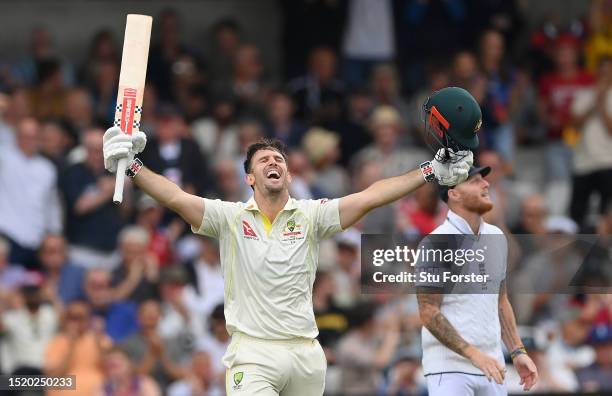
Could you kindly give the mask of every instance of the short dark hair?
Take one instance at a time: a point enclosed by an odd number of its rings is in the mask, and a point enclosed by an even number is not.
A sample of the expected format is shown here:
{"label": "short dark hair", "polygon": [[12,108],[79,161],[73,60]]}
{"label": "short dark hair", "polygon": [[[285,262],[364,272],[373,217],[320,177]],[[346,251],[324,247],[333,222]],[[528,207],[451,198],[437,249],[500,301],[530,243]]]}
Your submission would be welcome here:
{"label": "short dark hair", "polygon": [[279,152],[287,162],[287,154],[286,147],[283,142],[277,139],[263,138],[258,141],[250,145],[247,150],[246,158],[244,162],[244,170],[246,174],[250,174],[251,165],[251,161],[253,157],[257,151],[270,149]]}

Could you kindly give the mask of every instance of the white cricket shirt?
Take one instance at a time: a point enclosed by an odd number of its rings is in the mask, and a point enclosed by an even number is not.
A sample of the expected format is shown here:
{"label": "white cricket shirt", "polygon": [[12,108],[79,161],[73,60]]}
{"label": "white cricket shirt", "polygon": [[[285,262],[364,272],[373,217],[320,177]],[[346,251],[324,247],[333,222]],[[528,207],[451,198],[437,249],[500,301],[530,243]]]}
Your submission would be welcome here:
{"label": "white cricket shirt", "polygon": [[205,209],[201,228],[192,232],[219,239],[220,254],[225,286],[225,315],[228,332],[232,334],[238,331],[257,338],[281,340],[298,337],[315,338],[318,334],[312,303],[312,289],[318,262],[319,241],[342,231],[340,223],[338,200],[298,200],[290,198],[272,223],[259,210],[256,201],[252,198],[247,203],[205,199]]}
{"label": "white cricket shirt", "polygon": [[[499,292],[489,292],[480,294],[445,294],[440,308],[442,313],[458,332],[461,337],[488,355],[497,359],[503,366],[504,362],[501,341],[501,332],[498,313],[499,301]],[[472,365],[470,361],[443,345],[427,328],[422,326],[423,370],[425,375],[451,372],[484,375],[479,369]],[[505,275],[507,260],[507,243],[503,232],[496,226],[481,221],[478,235],[493,234],[500,234],[502,239],[492,238],[487,241],[496,240],[497,259],[491,261],[503,267],[499,271]],[[474,235],[468,223],[460,216],[449,210],[446,221],[434,230],[431,234],[455,234]],[[489,260],[494,252],[488,252],[486,256]]]}

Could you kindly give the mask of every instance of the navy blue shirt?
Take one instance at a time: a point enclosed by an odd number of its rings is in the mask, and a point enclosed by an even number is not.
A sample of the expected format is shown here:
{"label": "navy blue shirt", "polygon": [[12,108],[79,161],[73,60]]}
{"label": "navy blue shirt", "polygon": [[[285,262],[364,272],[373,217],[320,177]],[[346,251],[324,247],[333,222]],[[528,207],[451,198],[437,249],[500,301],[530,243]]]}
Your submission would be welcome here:
{"label": "navy blue shirt", "polygon": [[98,179],[108,174],[96,175],[81,162],[68,168],[60,177],[59,186],[63,194],[67,208],[66,219],[66,235],[68,240],[72,244],[105,252],[111,252],[115,249],[117,235],[122,226],[122,222],[118,206],[113,204],[111,198],[105,203],[94,210],[85,214],[77,214],[74,210],[75,204],[82,194],[88,191],[96,191]]}

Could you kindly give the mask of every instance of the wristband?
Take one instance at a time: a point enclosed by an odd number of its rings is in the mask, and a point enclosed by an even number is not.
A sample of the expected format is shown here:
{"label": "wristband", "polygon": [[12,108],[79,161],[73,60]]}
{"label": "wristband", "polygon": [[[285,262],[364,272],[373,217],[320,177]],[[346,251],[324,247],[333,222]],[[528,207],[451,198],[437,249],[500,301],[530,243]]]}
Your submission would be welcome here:
{"label": "wristband", "polygon": [[510,356],[512,360],[519,355],[523,354],[527,354],[527,352],[524,346],[521,346],[510,352]]}
{"label": "wristband", "polygon": [[420,165],[420,169],[422,173],[423,177],[426,182],[432,182],[436,180],[436,178],[433,167],[431,161],[426,161],[421,164]]}
{"label": "wristband", "polygon": [[134,158],[128,166],[125,172],[126,175],[131,178],[134,178],[141,169],[143,166],[143,164],[141,160],[137,158]]}

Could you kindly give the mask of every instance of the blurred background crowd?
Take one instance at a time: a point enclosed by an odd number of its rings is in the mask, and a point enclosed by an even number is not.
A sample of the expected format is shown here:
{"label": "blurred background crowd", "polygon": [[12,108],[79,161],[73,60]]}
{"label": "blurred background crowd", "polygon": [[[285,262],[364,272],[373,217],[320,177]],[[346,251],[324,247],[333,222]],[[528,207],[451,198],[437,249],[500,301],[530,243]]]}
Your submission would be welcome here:
{"label": "blurred background crowd", "polygon": [[[407,172],[433,156],[423,142],[421,105],[432,91],[451,85],[467,88],[482,106],[483,120],[477,162],[494,169],[488,179],[495,208],[485,218],[511,234],[611,234],[612,223],[612,0],[592,0],[571,17],[527,23],[533,1],[487,0],[274,0],[282,39],[273,44],[281,67],[270,68],[262,51],[236,17],[239,11],[200,28],[207,40],[187,42],[182,36],[184,14],[170,8],[154,16],[154,37],[150,50],[142,125],[150,140],[141,158],[144,164],[194,194],[232,201],[245,201],[251,196],[241,167],[246,147],[262,137],[277,137],[289,146],[289,167],[293,175],[291,195],[299,199],[340,197],[383,178]],[[103,169],[102,134],[113,122],[122,37],[109,29],[81,39],[80,58],[68,58],[56,50],[53,31],[41,25],[31,31],[27,56],[15,61],[0,60],[0,366],[2,373],[76,375],[78,391],[49,391],[48,395],[155,395],[184,396],[224,394],[224,369],[219,361],[228,343],[223,313],[223,283],[217,242],[192,235],[185,223],[128,183],[122,206],[112,205],[114,177]],[[328,363],[327,393],[341,395],[426,395],[420,365],[420,323],[415,296],[360,295],[360,233],[427,234],[443,221],[447,209],[431,183],[395,204],[375,210],[356,227],[324,243],[312,301]],[[541,373],[536,392],[612,391],[612,295],[556,295],[543,293],[526,300],[516,295],[516,312],[525,342]],[[517,270],[532,280],[563,268],[565,255],[517,261]],[[521,392],[510,363],[507,383],[511,392]]]}

